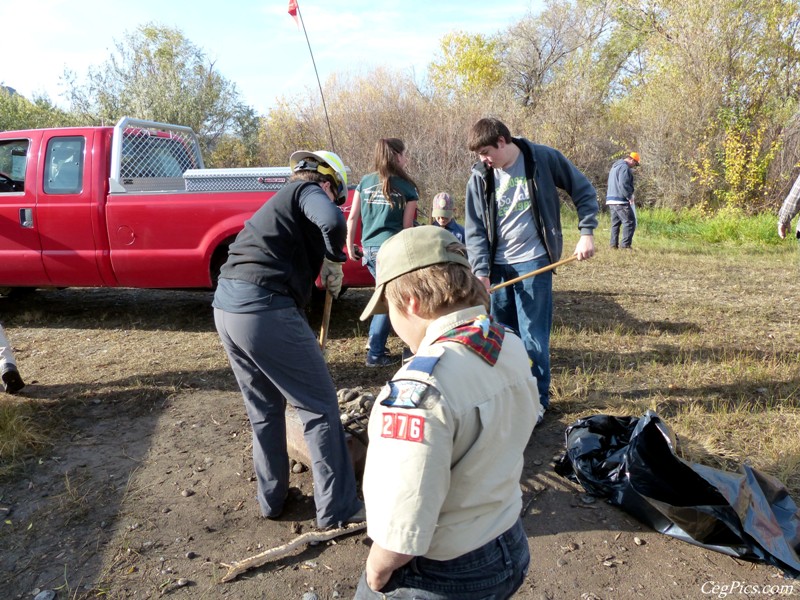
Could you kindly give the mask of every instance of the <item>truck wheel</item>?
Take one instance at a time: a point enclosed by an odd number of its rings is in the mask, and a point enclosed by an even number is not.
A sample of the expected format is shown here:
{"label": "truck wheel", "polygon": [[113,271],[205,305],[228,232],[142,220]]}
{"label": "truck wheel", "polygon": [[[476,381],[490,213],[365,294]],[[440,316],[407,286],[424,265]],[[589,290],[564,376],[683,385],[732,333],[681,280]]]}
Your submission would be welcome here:
{"label": "truck wheel", "polygon": [[234,238],[232,238],[220,244],[214,252],[210,262],[210,275],[213,289],[216,289],[221,269],[227,260],[228,256],[228,249]]}

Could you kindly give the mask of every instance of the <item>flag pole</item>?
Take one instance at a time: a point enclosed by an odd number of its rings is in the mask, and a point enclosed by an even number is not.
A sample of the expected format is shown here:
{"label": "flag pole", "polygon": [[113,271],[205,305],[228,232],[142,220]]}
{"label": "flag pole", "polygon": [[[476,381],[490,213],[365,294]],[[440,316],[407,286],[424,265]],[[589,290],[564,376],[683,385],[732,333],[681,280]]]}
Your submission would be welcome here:
{"label": "flag pole", "polygon": [[289,0],[289,14],[294,17],[298,17],[304,33],[318,84],[326,121],[329,133],[331,144],[331,151],[336,153],[332,131],[322,87],[319,75],[304,22],[302,16],[297,0]]}

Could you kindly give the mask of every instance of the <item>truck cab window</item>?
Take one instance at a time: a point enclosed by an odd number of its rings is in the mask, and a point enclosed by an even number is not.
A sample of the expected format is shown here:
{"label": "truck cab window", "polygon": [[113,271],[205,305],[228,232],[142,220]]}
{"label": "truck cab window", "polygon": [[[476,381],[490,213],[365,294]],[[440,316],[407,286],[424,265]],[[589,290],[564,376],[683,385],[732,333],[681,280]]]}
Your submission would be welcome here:
{"label": "truck cab window", "polygon": [[25,189],[25,177],[29,144],[29,140],[10,140],[0,142],[0,194],[7,193],[23,192]]}
{"label": "truck cab window", "polygon": [[78,193],[82,190],[83,184],[82,179],[83,173],[85,138],[77,137],[63,137],[53,138],[48,142],[47,149],[44,184],[44,192],[51,194],[71,194]]}

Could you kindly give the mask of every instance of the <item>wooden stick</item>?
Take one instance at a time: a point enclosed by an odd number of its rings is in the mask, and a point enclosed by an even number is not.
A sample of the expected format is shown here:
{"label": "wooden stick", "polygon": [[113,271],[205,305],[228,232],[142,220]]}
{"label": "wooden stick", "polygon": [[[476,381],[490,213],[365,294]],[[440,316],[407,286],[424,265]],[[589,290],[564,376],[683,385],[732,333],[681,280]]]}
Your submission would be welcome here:
{"label": "wooden stick", "polygon": [[569,263],[578,259],[577,255],[573,255],[567,258],[538,269],[526,274],[493,286],[489,290],[489,294],[501,288],[511,285],[520,281],[534,276],[554,269],[558,267]]}
{"label": "wooden stick", "polygon": [[333,298],[330,292],[326,290],[325,302],[324,307],[319,341],[321,349],[324,353],[327,341],[330,318]]}
{"label": "wooden stick", "polygon": [[228,564],[220,563],[224,567],[229,569],[220,582],[229,582],[233,580],[239,575],[250,569],[261,566],[270,561],[287,555],[301,545],[310,543],[327,541],[340,536],[362,530],[367,526],[366,521],[347,525],[339,528],[323,531],[312,531],[298,537],[288,543],[265,551],[245,559]]}

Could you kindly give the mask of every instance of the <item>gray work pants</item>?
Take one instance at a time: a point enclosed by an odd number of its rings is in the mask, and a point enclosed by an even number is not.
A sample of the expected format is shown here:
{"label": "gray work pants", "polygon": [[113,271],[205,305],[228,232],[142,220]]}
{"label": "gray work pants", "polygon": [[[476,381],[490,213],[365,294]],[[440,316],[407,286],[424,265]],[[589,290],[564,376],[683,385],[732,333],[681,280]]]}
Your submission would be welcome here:
{"label": "gray work pants", "polygon": [[[611,219],[611,224],[610,247],[630,248],[636,227],[636,222],[633,209],[630,204],[610,204],[608,207],[610,211]],[[622,228],[622,236],[620,241],[620,225]]]}
{"label": "gray work pants", "polygon": [[253,432],[253,457],[258,489],[258,499],[263,516],[276,517],[282,511],[289,485],[289,462],[286,437],[285,407],[287,402],[297,410],[304,427],[304,436],[312,462],[317,525],[323,527],[335,525],[349,518],[364,505],[356,495],[356,482],[340,418],[335,388],[316,338],[303,314],[296,307],[248,313],[232,313],[214,308],[215,324],[242,393]]}

